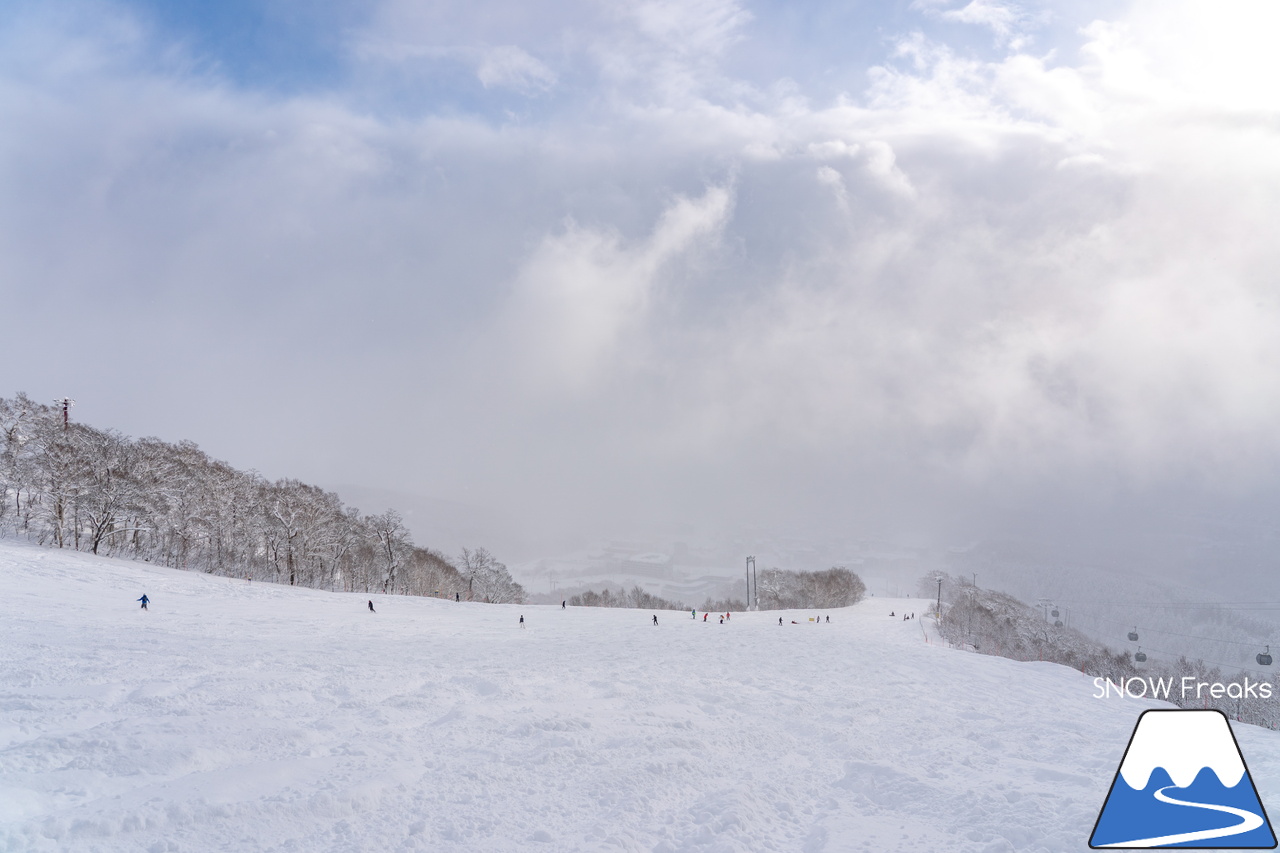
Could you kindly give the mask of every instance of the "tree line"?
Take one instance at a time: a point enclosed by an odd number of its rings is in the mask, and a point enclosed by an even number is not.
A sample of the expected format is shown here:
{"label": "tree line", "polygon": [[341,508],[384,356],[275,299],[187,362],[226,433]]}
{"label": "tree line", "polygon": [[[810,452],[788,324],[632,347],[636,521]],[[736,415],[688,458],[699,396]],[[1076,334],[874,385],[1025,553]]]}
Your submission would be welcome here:
{"label": "tree line", "polygon": [[[858,575],[843,567],[833,567],[827,570],[812,572],[787,570],[775,568],[766,569],[759,574],[757,588],[760,610],[793,609],[824,609],[851,606],[864,599],[866,587]],[[606,587],[601,591],[588,590],[570,597],[568,603],[575,606],[677,610],[691,610],[688,604],[655,596],[637,585],[628,591],[620,590],[615,593]],[[716,600],[707,597],[700,609],[706,612],[746,611],[746,603],[732,598]]]}
{"label": "tree line", "polygon": [[[1128,651],[1117,651],[1070,628],[1050,623],[1034,608],[1003,592],[975,588],[967,578],[954,578],[939,570],[922,579],[918,589],[932,610],[940,579],[943,611],[937,625],[947,642],[982,653],[1023,661],[1038,660],[1064,664],[1091,676],[1104,678],[1118,684],[1134,678],[1165,679],[1179,686],[1185,676],[1194,684],[1239,682],[1241,676],[1184,656],[1174,660],[1146,662],[1140,665]],[[1280,727],[1280,707],[1273,697],[1255,695],[1219,696],[1186,694],[1176,688],[1161,698],[1181,707],[1195,709],[1216,708],[1236,720],[1275,729]],[[1280,675],[1262,676],[1264,680],[1280,695]]]}
{"label": "tree line", "polygon": [[457,564],[436,550],[416,546],[396,510],[367,515],[343,504],[336,494],[294,479],[269,480],[208,456],[191,441],[171,443],[155,438],[130,439],[116,431],[67,422],[61,409],[37,403],[21,392],[12,399],[0,398],[0,534],[24,538],[42,545],[146,561],[172,567],[322,589],[372,593],[455,596],[495,602],[524,600],[524,592],[502,564],[484,549],[464,549]]}

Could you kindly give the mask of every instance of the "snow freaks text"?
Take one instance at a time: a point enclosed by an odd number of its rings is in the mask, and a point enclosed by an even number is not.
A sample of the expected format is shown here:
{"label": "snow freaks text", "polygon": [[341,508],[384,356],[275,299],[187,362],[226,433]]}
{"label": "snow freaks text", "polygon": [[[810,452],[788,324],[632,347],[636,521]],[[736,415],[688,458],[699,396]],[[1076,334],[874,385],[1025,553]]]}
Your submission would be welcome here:
{"label": "snow freaks text", "polygon": [[1199,681],[1193,676],[1184,676],[1179,679],[1170,677],[1135,676],[1117,681],[1099,676],[1093,679],[1095,691],[1092,698],[1147,698],[1167,700],[1174,694],[1174,699],[1190,700],[1194,699],[1249,698],[1272,699],[1274,689],[1271,683],[1253,681],[1247,677],[1240,681],[1220,682]]}

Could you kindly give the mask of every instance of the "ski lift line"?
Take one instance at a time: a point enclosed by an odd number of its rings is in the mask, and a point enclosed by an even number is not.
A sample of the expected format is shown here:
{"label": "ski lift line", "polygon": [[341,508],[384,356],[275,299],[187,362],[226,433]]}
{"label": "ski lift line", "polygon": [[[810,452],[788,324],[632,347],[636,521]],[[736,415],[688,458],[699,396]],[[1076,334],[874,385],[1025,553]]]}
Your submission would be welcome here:
{"label": "ski lift line", "polygon": [[1265,670],[1236,664],[1203,659],[1198,656],[1193,657],[1187,654],[1153,647],[1143,644],[1139,649],[1144,652],[1156,652],[1171,659],[1181,658],[1230,670],[1246,671],[1263,676],[1269,679],[1273,678],[1276,674]]}
{"label": "ski lift line", "polygon": [[1143,651],[1153,651],[1172,659],[1180,657],[1203,664],[1215,666],[1225,670],[1246,672],[1261,676],[1271,683],[1275,677],[1276,673],[1254,668],[1208,660],[1200,658],[1191,658],[1186,655],[1143,645]]}
{"label": "ski lift line", "polygon": [[[1143,626],[1143,631],[1187,638],[1203,640],[1211,642],[1219,642],[1252,648],[1256,648],[1257,643],[1246,642],[1196,635],[1191,635]],[[1112,624],[1121,625],[1131,624],[1091,614],[1086,612],[1079,614],[1082,618],[1108,622]]]}
{"label": "ski lift line", "polygon": [[1058,603],[1065,606],[1077,607],[1094,606],[1111,606],[1129,608],[1168,609],[1198,609],[1215,608],[1231,610],[1280,610],[1280,602],[1260,602],[1255,600],[1194,603],[1179,603],[1159,604],[1148,602],[1127,602],[1111,600],[1097,601],[1081,601],[1058,599]]}

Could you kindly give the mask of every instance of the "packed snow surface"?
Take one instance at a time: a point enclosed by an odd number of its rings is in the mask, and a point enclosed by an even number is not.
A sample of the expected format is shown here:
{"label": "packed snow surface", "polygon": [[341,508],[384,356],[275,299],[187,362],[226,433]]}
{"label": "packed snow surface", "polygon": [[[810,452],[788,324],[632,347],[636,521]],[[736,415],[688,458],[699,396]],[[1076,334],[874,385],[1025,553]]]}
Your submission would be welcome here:
{"label": "packed snow surface", "polygon": [[[921,599],[875,599],[827,614],[769,612],[691,619],[689,613],[636,611],[484,604],[293,589],[0,542],[0,850],[99,851],[872,851],[1082,851],[1140,712],[1158,702],[1094,697],[1093,680],[1062,666],[1008,661],[947,648],[933,637],[931,622],[899,615],[927,608]],[[1280,800],[1280,736],[1238,724],[1234,728],[1263,801]]]}

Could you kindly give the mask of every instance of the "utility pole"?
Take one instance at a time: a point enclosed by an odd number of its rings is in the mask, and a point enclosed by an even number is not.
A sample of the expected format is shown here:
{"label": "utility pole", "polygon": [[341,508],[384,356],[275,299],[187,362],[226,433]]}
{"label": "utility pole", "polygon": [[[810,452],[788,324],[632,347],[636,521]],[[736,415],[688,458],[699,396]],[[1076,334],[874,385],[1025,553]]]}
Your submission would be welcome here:
{"label": "utility pole", "polygon": [[73,399],[67,398],[64,398],[53,401],[56,403],[61,404],[64,423],[64,432],[69,429],[69,409],[76,403]]}
{"label": "utility pole", "polygon": [[940,576],[937,580],[938,587],[937,592],[937,601],[935,613],[935,618],[940,618],[941,591],[942,579]]}
{"label": "utility pole", "polygon": [[[746,559],[746,573],[747,595],[746,602],[748,611],[752,609],[752,599],[753,577],[756,567],[756,561],[754,556],[748,556]],[[758,584],[756,587],[756,609],[758,609]]]}

